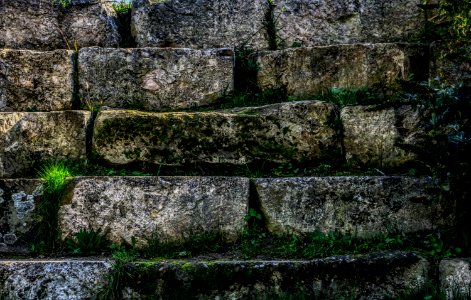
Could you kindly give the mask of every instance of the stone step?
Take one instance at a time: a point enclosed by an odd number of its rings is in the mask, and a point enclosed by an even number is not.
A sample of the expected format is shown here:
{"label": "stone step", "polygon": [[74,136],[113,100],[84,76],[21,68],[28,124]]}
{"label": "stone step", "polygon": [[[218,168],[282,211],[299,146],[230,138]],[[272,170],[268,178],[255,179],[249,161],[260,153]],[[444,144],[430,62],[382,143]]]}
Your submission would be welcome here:
{"label": "stone step", "polygon": [[[453,225],[453,205],[437,198],[437,189],[429,178],[387,177],[321,177],[262,179],[252,179],[237,177],[78,177],[71,179],[63,199],[57,199],[61,204],[59,212],[59,230],[63,239],[70,237],[81,229],[99,229],[111,242],[131,244],[134,238],[137,247],[144,247],[148,241],[156,238],[162,241],[183,241],[192,235],[221,233],[226,241],[231,242],[237,239],[245,227],[249,204],[258,206],[265,217],[268,229],[274,233],[307,233],[316,231],[349,233],[362,237],[371,237],[391,231],[410,233],[426,231]],[[0,228],[2,252],[28,252],[34,240],[39,222],[49,217],[40,215],[38,208],[42,205],[43,197],[41,181],[18,179],[14,180],[0,180],[1,220]]]}
{"label": "stone step", "polygon": [[441,290],[445,295],[447,299],[471,299],[471,258],[451,258],[442,260],[439,265],[440,279],[440,284]]}
{"label": "stone step", "polygon": [[[408,292],[419,290],[429,281],[430,264],[423,258],[414,254],[399,252],[393,252],[356,256],[340,256],[304,261],[277,260],[267,261],[233,261],[229,260],[207,261],[175,261],[171,260],[134,262],[126,266],[123,274],[129,275],[122,278],[120,288],[124,299],[147,299],[155,297],[166,299],[218,298],[227,299],[238,299],[295,295],[303,298],[316,296],[325,299],[353,298],[378,299],[388,297],[397,297]],[[68,260],[17,260],[13,261],[0,261],[0,273],[3,279],[0,285],[0,297],[8,299],[77,299],[92,298],[105,288],[107,283],[107,276],[110,272],[110,263],[106,261]]]}
{"label": "stone step", "polygon": [[335,135],[335,130],[329,127],[336,106],[328,103],[306,101],[280,104],[251,109],[237,113],[216,112],[174,113],[148,113],[119,110],[106,110],[99,113],[95,122],[93,142],[96,154],[106,161],[113,164],[126,164],[138,161],[169,165],[179,165],[197,163],[228,163],[236,165],[244,165],[253,161],[264,160],[281,163],[294,161],[299,162],[314,161],[327,151],[333,156],[340,151]]}
{"label": "stone step", "polygon": [[[308,46],[347,43],[370,42],[387,42],[404,41],[414,38],[423,28],[424,19],[423,12],[418,6],[421,2],[417,0],[391,1],[386,2],[367,0],[353,2],[332,0],[315,1],[307,0],[281,0],[275,2],[273,15],[279,24],[275,33],[286,46]],[[263,24],[264,16],[269,6],[267,0],[242,1],[227,0],[217,1],[205,0],[196,2],[176,1],[165,2],[146,0],[136,0],[134,4],[132,23],[137,44],[141,47],[182,47],[199,48],[226,47],[250,45],[260,49],[268,48],[267,36]]]}
{"label": "stone step", "polygon": [[82,111],[65,111],[61,112],[0,112],[0,178],[25,176],[32,177],[45,162],[53,160],[82,160],[86,159],[86,129],[91,116],[90,112]]}
{"label": "stone step", "polygon": [[116,108],[137,108],[143,110],[159,111],[178,110],[192,108],[214,104],[225,93],[232,91],[233,83],[233,53],[231,49],[212,49],[202,50],[159,48],[122,49],[100,48],[86,48],[80,50],[78,60],[81,95],[85,103],[90,103],[95,106],[106,106]]}
{"label": "stone step", "polygon": [[60,50],[44,52],[21,50],[0,49],[0,111],[43,111],[66,110],[72,108],[73,86],[73,68],[72,59],[73,51]]}
{"label": "stone step", "polygon": [[2,279],[0,285],[0,298],[6,299],[90,299],[97,296],[99,292],[107,283],[107,274],[109,274],[111,267],[111,263],[105,260],[77,259],[43,259],[41,260],[31,259],[25,260],[0,260],[0,275]]}
{"label": "stone step", "polygon": [[400,44],[396,43],[382,44],[371,44],[335,45],[322,47],[298,48],[276,51],[262,51],[257,54],[257,61],[259,66],[258,77],[258,85],[262,90],[275,89],[286,89],[288,95],[302,98],[318,94],[333,87],[346,89],[359,88],[368,88],[376,94],[382,96],[399,88],[398,81],[407,79],[412,76],[419,81],[427,79],[429,66],[428,55],[428,46],[412,44]]}
{"label": "stone step", "polygon": [[73,50],[77,47],[102,46],[118,47],[120,37],[117,30],[116,15],[109,1],[85,0],[62,1],[56,0],[2,0],[0,8],[0,27],[2,31],[0,38],[0,48],[43,50],[65,49]]}

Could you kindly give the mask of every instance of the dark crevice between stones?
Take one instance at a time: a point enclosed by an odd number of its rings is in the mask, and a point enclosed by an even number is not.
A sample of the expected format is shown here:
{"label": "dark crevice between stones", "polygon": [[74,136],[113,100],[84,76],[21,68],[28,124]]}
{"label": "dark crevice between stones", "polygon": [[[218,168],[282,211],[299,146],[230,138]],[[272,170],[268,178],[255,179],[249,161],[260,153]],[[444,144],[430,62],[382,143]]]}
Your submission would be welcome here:
{"label": "dark crevice between stones", "polygon": [[79,76],[78,57],[78,53],[76,50],[72,55],[73,76],[72,83],[73,87],[72,96],[72,110],[76,110],[80,109],[82,105],[81,102],[79,91]]}
{"label": "dark crevice between stones", "polygon": [[[247,218],[247,225],[246,223],[248,229],[255,229],[260,231],[264,231],[268,232],[267,221],[267,216],[264,214],[259,196],[254,179],[249,180],[249,197],[248,208],[249,214]],[[251,209],[262,217],[260,219],[254,218],[250,218],[250,213]]]}
{"label": "dark crevice between stones", "polygon": [[116,21],[118,32],[120,36],[120,40],[119,47],[124,48],[136,48],[137,44],[133,35],[132,34],[131,24],[132,14],[132,10],[130,6],[115,4],[113,4],[113,8],[115,9],[117,17],[116,16]]}
{"label": "dark crevice between stones", "polygon": [[95,121],[99,112],[100,111],[94,110],[93,111],[92,109],[90,118],[88,123],[86,126],[86,135],[85,139],[86,145],[86,153],[87,161],[89,161],[90,162],[93,158],[93,134]]}

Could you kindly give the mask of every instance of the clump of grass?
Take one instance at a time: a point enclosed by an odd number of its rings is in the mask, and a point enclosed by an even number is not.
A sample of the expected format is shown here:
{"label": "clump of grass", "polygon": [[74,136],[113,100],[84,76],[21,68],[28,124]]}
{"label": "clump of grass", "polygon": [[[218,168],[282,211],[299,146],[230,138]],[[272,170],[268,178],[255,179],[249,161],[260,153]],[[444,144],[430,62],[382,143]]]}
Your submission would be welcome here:
{"label": "clump of grass", "polygon": [[66,240],[65,244],[68,250],[74,254],[85,255],[85,256],[92,255],[96,255],[102,253],[104,249],[108,248],[108,242],[103,234],[102,234],[100,229],[96,230],[90,229],[80,229],[80,231],[73,234],[73,237]]}
{"label": "clump of grass", "polygon": [[62,191],[65,186],[67,179],[71,174],[67,166],[62,162],[53,162],[42,167],[39,172],[39,176],[44,182],[43,186],[44,186],[46,192],[57,193]]}
{"label": "clump of grass", "polygon": [[322,92],[317,96],[321,100],[337,104],[341,106],[352,105],[364,105],[373,104],[376,100],[371,94],[368,88],[365,87],[361,88],[340,88],[334,87],[326,91]]}
{"label": "clump of grass", "polygon": [[54,250],[57,244],[59,234],[58,223],[58,214],[60,206],[60,200],[67,184],[67,178],[71,176],[68,167],[62,162],[53,162],[42,167],[39,172],[39,176],[43,181],[43,194],[41,203],[38,206],[38,214],[40,218],[36,237],[35,250],[41,252]]}

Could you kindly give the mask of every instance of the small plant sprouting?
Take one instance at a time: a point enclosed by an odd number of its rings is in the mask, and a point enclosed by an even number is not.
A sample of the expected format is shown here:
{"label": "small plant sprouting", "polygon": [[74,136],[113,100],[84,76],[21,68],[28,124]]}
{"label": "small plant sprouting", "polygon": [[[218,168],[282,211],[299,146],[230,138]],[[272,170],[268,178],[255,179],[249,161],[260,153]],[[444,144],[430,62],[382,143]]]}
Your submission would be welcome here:
{"label": "small plant sprouting", "polygon": [[269,50],[278,50],[282,46],[282,42],[280,37],[278,33],[279,29],[278,20],[279,16],[275,16],[275,8],[278,6],[274,2],[274,0],[267,0],[266,5],[266,9],[264,13],[264,17],[262,22],[262,26],[265,32],[265,36],[268,43]]}
{"label": "small plant sprouting", "polygon": [[102,234],[100,229],[96,230],[90,229],[80,229],[80,231],[73,234],[73,237],[66,240],[65,243],[68,250],[74,254],[78,254],[87,256],[90,255],[96,255],[101,253],[108,246],[108,242],[103,234]]}

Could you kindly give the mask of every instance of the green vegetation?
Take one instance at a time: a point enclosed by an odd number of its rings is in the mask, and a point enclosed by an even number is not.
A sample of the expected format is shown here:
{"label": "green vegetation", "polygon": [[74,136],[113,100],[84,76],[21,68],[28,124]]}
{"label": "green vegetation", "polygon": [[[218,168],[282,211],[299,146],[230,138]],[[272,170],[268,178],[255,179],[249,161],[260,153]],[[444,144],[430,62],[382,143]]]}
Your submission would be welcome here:
{"label": "green vegetation", "polygon": [[102,253],[106,250],[108,246],[108,242],[105,237],[101,232],[101,230],[85,229],[81,229],[80,231],[73,234],[73,237],[66,240],[65,243],[67,250],[73,254],[80,255],[88,256],[93,255],[97,255]]}
{"label": "green vegetation", "polygon": [[118,31],[120,35],[121,39],[120,43],[120,47],[125,48],[132,48],[136,46],[136,44],[131,32],[131,19],[132,5],[132,1],[121,0],[116,2],[111,5],[115,11],[117,15],[117,19]]}
{"label": "green vegetation", "polygon": [[360,88],[340,88],[334,87],[318,94],[313,98],[320,100],[333,103],[341,106],[352,105],[367,105],[378,104],[377,97],[373,96],[370,90],[366,87]]}
{"label": "green vegetation", "polygon": [[113,261],[113,265],[111,273],[107,277],[107,285],[97,294],[97,299],[104,300],[110,300],[123,299],[122,291],[124,286],[124,283],[130,279],[131,273],[127,269],[127,265],[137,258],[137,256],[134,250],[126,250],[124,247],[116,246],[113,254],[112,255]]}
{"label": "green vegetation", "polygon": [[54,250],[58,245],[58,238],[59,234],[58,223],[58,213],[60,206],[60,200],[67,184],[67,178],[71,176],[71,174],[69,170],[63,162],[52,162],[42,167],[39,172],[39,176],[43,181],[43,194],[41,203],[38,206],[38,214],[41,218],[38,225],[35,243],[32,247],[33,252],[37,251],[41,252]]}
{"label": "green vegetation", "polygon": [[264,30],[266,40],[268,44],[268,50],[278,50],[284,44],[281,38],[278,33],[279,31],[279,27],[278,20],[279,16],[275,16],[275,9],[277,6],[274,0],[266,0],[266,7],[263,18],[262,23],[262,27]]}

